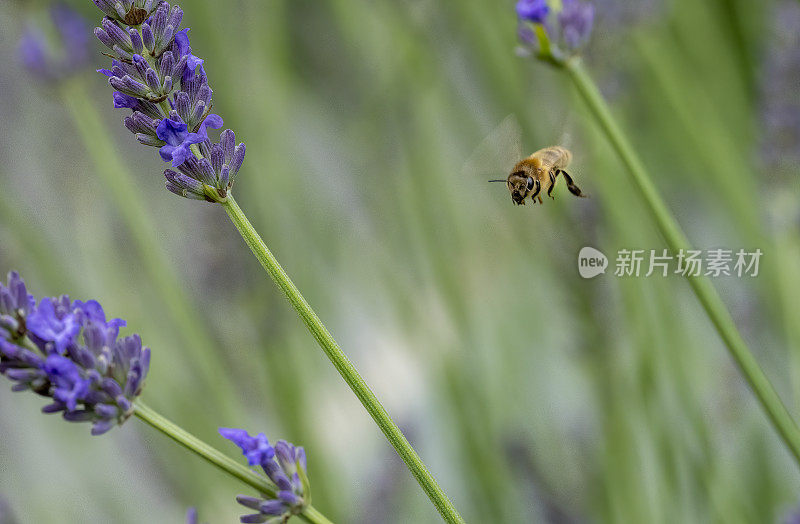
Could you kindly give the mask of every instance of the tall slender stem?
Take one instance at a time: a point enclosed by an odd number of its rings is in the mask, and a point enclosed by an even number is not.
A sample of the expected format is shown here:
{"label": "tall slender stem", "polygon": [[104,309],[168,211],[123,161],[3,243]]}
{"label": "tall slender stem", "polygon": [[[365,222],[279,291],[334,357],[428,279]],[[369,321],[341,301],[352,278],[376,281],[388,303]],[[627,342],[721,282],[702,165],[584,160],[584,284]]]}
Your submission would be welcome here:
{"label": "tall slender stem", "polygon": [[[774,388],[740,334],[728,310],[708,277],[704,276],[687,276],[690,285],[757,398],[760,404],[796,461],[800,466],[800,431]],[[675,251],[691,249],[690,244],[675,218],[669,210],[641,161],[614,118],[607,104],[578,57],[567,61],[564,66],[573,82],[614,149],[627,168],[635,185],[641,194],[669,248]]]}
{"label": "tall slender stem", "polygon": [[[272,496],[276,496],[276,488],[263,477],[230,458],[226,455],[188,432],[140,401],[136,401],[135,406],[135,416],[173,440],[188,450],[198,455],[221,470],[252,487],[261,493]],[[306,521],[316,524],[330,524],[332,523],[311,505],[300,516]]]}
{"label": "tall slender stem", "polygon": [[276,284],[284,293],[320,346],[400,456],[445,520],[451,523],[460,523],[464,521],[416,452],[348,358],[343,352],[324,325],[273,255],[236,202],[233,195],[229,195],[226,201],[222,204],[232,221],[255,256]]}

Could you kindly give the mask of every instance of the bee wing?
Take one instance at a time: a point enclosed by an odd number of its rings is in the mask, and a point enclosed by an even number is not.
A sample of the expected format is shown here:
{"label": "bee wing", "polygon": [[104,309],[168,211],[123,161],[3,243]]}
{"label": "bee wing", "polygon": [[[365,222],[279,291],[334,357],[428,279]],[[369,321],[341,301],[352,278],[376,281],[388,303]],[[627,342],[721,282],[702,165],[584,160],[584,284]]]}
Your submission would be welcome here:
{"label": "bee wing", "polygon": [[473,178],[484,177],[507,177],[512,167],[522,158],[521,147],[521,128],[514,114],[508,116],[493,130],[487,135],[470,155],[462,166],[461,176]]}
{"label": "bee wing", "polygon": [[564,123],[562,127],[562,131],[558,139],[557,144],[568,149],[572,149],[574,146],[574,139],[572,133],[571,134],[572,125],[571,121],[569,121]]}
{"label": "bee wing", "polygon": [[560,134],[558,135],[556,144],[571,150],[577,146],[573,132],[575,129],[575,118],[573,114],[569,114],[565,118],[562,114],[552,119],[554,129],[560,131]]}

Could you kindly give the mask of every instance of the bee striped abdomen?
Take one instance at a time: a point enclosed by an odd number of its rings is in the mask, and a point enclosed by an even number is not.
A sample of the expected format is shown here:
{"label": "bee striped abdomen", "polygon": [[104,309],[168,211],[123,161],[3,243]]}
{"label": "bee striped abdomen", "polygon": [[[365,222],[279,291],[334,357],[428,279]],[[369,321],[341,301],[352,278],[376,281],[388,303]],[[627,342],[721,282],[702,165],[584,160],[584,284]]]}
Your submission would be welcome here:
{"label": "bee striped abdomen", "polygon": [[531,155],[531,158],[537,158],[542,162],[543,166],[561,169],[567,168],[571,160],[571,155],[570,151],[563,147],[559,146],[551,146],[537,151]]}

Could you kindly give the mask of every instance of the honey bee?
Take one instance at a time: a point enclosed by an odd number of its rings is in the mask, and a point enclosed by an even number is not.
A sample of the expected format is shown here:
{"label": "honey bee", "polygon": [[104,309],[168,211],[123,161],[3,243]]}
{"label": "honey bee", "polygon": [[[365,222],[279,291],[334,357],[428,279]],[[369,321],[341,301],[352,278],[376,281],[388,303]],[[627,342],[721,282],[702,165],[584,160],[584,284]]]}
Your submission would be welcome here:
{"label": "honey bee", "polygon": [[570,192],[577,197],[586,197],[574,183],[572,178],[565,170],[571,161],[572,155],[569,150],[561,146],[550,146],[537,151],[528,157],[516,163],[507,179],[489,180],[489,182],[506,182],[513,202],[517,205],[525,205],[525,200],[530,196],[532,202],[542,204],[541,191],[546,187],[547,195],[553,198],[552,193],[559,175],[563,177]]}

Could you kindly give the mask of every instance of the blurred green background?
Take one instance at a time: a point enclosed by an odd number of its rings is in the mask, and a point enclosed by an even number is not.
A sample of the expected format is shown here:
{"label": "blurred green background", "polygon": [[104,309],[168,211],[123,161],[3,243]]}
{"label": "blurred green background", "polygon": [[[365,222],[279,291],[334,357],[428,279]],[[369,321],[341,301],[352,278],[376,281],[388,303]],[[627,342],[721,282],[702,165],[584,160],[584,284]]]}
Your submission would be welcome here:
{"label": "blurred green background", "polygon": [[[663,249],[662,242],[621,166],[564,75],[517,53],[514,2],[409,0],[185,0],[182,5],[195,54],[203,57],[214,93],[214,109],[247,145],[247,157],[233,192],[263,237],[415,446],[468,522],[780,522],[800,499],[798,471],[755,402],[685,282],[680,277],[620,278],[609,272],[590,281],[579,278],[575,257],[582,246],[594,246],[613,258],[618,249]],[[108,62],[93,41],[93,62],[64,84],[42,85],[20,67],[14,53],[23,26],[46,2],[3,2],[0,6],[0,181],[0,273],[18,268],[36,296],[61,294],[101,301],[109,315],[123,317],[154,351],[144,399],[163,414],[233,457],[239,452],[215,433],[218,426],[241,427],[306,446],[315,506],[337,523],[437,523],[434,508],[242,242],[220,207],[178,198],[164,190],[158,151],[140,146],[121,123],[125,111],[111,108],[111,89],[94,70]],[[759,277],[714,279],[742,332],[794,415],[800,415],[800,193],[800,3],[795,1],[689,0],[630,2],[596,1],[598,17],[585,61],[696,247],[763,250]],[[101,438],[90,438],[89,427],[38,414],[43,398],[12,392],[3,380],[0,402],[0,522],[181,522],[187,506],[198,506],[202,522],[233,522],[246,511],[233,500],[236,493],[254,494],[135,419]],[[461,174],[466,159],[499,122],[512,112],[520,120],[527,153],[571,135],[572,175],[590,199],[576,200],[560,185],[545,206],[514,207],[504,186]],[[153,252],[141,252],[108,185],[120,161],[137,183],[133,193],[155,226],[143,233],[160,248],[165,279],[187,296],[191,318],[177,323],[170,313],[182,299],[153,277]],[[95,26],[101,18],[90,2],[71,1]]]}

